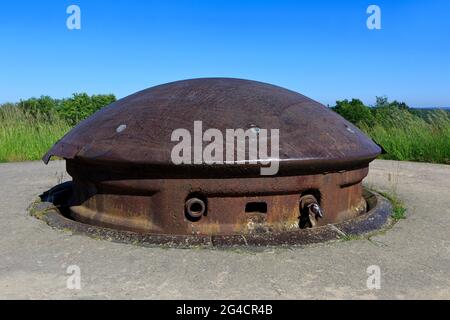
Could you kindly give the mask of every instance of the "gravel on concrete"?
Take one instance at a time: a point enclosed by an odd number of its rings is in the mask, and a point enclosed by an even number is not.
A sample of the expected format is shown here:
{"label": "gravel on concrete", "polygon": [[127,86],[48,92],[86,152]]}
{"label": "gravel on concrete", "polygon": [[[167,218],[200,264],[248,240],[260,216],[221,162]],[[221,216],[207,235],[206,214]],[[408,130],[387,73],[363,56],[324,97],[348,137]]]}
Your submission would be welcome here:
{"label": "gravel on concrete", "polygon": [[[393,228],[368,239],[332,242],[299,248],[254,251],[243,249],[214,250],[208,249],[172,249],[150,248],[110,242],[72,234],[68,231],[53,229],[28,214],[27,208],[40,193],[69,178],[65,172],[65,161],[53,161],[47,166],[40,162],[0,164],[0,295],[0,299],[249,299],[434,299],[450,299],[450,166],[377,160],[371,164],[371,169],[365,185],[395,194],[405,202],[407,218],[398,222]],[[379,266],[381,273],[381,289],[367,288],[367,268],[373,265]],[[69,289],[67,267],[77,265],[81,271],[81,290]]]}

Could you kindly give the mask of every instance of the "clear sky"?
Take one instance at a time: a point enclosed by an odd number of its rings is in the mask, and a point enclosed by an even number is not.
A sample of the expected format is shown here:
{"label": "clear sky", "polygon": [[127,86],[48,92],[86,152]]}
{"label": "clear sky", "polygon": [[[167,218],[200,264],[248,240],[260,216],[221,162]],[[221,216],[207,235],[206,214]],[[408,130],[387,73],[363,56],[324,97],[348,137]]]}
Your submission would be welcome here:
{"label": "clear sky", "polygon": [[[177,1],[113,0],[48,0],[32,1],[0,1],[0,102],[15,101],[33,96],[48,95],[65,98],[74,92],[113,93],[120,98],[139,90],[158,84],[187,78],[208,77],[238,77],[268,82],[295,90],[323,103],[333,105],[335,100],[356,97],[371,105],[377,95],[404,101],[414,107],[450,107],[450,0],[360,1],[285,1],[181,0]],[[381,30],[369,30],[366,25],[367,16],[366,9],[371,3],[381,7]],[[77,4],[81,10],[81,30],[68,30],[66,26],[67,6]]]}

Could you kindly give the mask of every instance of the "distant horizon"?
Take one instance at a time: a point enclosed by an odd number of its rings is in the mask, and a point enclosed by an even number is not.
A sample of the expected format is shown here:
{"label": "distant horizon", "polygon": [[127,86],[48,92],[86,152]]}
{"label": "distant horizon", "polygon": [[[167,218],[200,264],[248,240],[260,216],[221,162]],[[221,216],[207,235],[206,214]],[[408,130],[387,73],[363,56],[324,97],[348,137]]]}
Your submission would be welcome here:
{"label": "distant horizon", "polygon": [[[85,93],[89,95],[101,95],[112,94],[116,97],[117,101],[126,97],[135,93],[135,92],[128,94],[124,96],[119,96],[113,92],[105,92],[74,92],[67,96],[54,97],[49,94],[43,94],[35,96],[25,97],[27,98],[21,98],[16,101],[0,101],[0,106],[9,103],[17,103],[23,100],[34,98],[38,98],[42,96],[49,96],[54,99],[63,99],[70,98],[73,94],[80,93]],[[361,100],[366,106],[371,107],[375,104],[376,97],[383,97],[383,95],[379,95],[374,97],[371,103],[368,103],[362,99],[357,97],[351,97],[339,99],[334,102],[332,103],[325,103],[313,97],[308,97],[326,106],[331,107],[335,106],[336,101],[339,101],[357,99]],[[391,102],[395,100],[406,103],[410,108],[419,109],[450,109],[450,106],[412,106],[403,100],[399,99],[392,99],[387,96],[388,101]],[[137,92],[141,90],[135,91]],[[298,93],[302,94],[301,92]]]}
{"label": "distant horizon", "polygon": [[[203,77],[231,77],[255,80],[273,84],[298,92],[325,105],[334,105],[336,100],[357,98],[369,105],[375,104],[375,96],[386,96],[391,100],[402,101],[413,108],[450,108],[450,40],[450,18],[450,1],[436,0],[427,2],[418,0],[390,1],[319,0],[312,2],[293,0],[244,1],[228,0],[165,1],[115,0],[39,1],[19,0],[3,3],[0,12],[0,38],[3,44],[0,53],[0,102],[13,102],[36,96],[69,97],[73,92],[102,93],[112,92],[119,98],[152,86],[178,80]],[[80,9],[80,29],[71,29],[68,25],[73,4]],[[371,4],[380,9],[380,28],[369,28]]]}

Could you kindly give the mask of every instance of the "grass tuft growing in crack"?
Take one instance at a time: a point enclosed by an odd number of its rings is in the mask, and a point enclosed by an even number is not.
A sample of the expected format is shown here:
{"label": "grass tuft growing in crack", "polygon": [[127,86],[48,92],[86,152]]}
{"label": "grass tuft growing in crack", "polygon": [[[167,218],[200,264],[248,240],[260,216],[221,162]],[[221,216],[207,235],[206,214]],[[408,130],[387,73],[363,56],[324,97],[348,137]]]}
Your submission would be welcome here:
{"label": "grass tuft growing in crack", "polygon": [[403,202],[394,194],[390,194],[386,192],[376,191],[379,193],[390,201],[393,207],[393,212],[392,210],[391,218],[396,222],[403,219],[406,219],[406,209],[404,206]]}

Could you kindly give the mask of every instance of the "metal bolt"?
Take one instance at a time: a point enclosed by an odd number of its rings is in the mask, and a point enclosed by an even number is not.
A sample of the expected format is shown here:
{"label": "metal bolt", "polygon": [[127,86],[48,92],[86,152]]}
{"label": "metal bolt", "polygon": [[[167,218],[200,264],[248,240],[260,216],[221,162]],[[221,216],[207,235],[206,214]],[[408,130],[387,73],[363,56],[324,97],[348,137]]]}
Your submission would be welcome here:
{"label": "metal bolt", "polygon": [[116,130],[117,133],[120,133],[124,131],[127,127],[127,125],[123,124],[119,126],[118,126]]}

